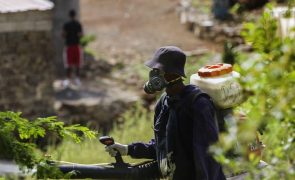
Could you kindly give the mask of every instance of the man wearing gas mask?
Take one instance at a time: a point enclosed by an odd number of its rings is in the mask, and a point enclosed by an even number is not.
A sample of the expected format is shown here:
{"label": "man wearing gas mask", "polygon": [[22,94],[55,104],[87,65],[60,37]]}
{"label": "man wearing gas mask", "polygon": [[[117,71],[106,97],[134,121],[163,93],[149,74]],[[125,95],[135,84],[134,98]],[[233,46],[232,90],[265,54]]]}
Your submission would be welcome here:
{"label": "man wearing gas mask", "polygon": [[165,92],[158,101],[155,109],[154,124],[154,130],[155,138],[148,143],[137,142],[128,145],[124,145],[119,143],[106,147],[106,150],[114,157],[118,151],[122,155],[128,155],[134,158],[140,158],[153,159],[157,160],[158,166],[162,177],[175,180],[224,180],[225,178],[221,167],[208,153],[208,149],[211,144],[217,141],[219,132],[215,116],[215,108],[209,96],[201,91],[198,87],[191,85],[184,85],[182,77],[185,77],[184,69],[186,57],[183,51],[177,47],[173,46],[166,46],[158,49],[151,60],[148,61],[144,64],[150,68],[149,80],[144,86],[145,93],[152,94],[165,89]]}

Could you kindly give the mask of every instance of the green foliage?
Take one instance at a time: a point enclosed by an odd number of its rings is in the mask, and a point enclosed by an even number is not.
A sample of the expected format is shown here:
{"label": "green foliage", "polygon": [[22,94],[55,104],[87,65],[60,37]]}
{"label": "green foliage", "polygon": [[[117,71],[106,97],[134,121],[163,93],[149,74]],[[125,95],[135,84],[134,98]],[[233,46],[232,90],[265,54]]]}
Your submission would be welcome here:
{"label": "green foliage", "polygon": [[[239,109],[247,114],[247,119],[238,125],[238,133],[236,136],[240,145],[239,151],[243,155],[238,159],[233,160],[225,156],[227,150],[231,149],[236,143],[236,139],[232,139],[230,134],[225,134],[221,136],[220,144],[212,148],[215,153],[217,159],[225,165],[237,170],[249,170],[251,179],[295,179],[295,168],[294,164],[295,158],[295,94],[295,39],[288,38],[284,39],[277,36],[276,29],[276,21],[268,12],[264,12],[258,23],[245,23],[245,28],[242,34],[246,41],[253,46],[254,51],[251,55],[239,53],[239,59],[234,68],[241,73],[241,82],[248,96],[246,101]],[[262,159],[269,164],[267,168],[260,170],[257,167],[260,158],[252,154],[248,156],[248,145],[255,137],[255,131],[259,130],[263,132],[262,140],[266,145]]]}
{"label": "green foliage", "polygon": [[36,145],[35,143],[37,139],[41,139],[45,137],[45,135],[49,133],[54,134],[61,138],[67,137],[73,139],[77,143],[81,142],[84,137],[89,138],[95,138],[97,132],[94,132],[85,127],[79,125],[65,126],[64,123],[57,120],[56,117],[38,118],[33,120],[29,120],[21,117],[21,113],[9,112],[0,112],[0,157],[14,160],[20,167],[24,168],[31,169],[42,161],[36,154]]}
{"label": "green foliage", "polygon": [[85,53],[94,56],[94,52],[89,48],[88,49],[89,44],[95,41],[96,39],[95,35],[85,35],[80,39],[80,43],[83,48]]}
{"label": "green foliage", "polygon": [[82,47],[84,47],[88,46],[91,42],[95,41],[96,38],[95,35],[85,35],[80,39],[80,43]]}
{"label": "green foliage", "polygon": [[277,22],[268,12],[264,12],[261,19],[260,19],[258,23],[245,23],[244,25],[244,29],[241,33],[241,35],[245,38],[246,42],[247,42],[253,46],[257,52],[263,52],[268,53],[273,50],[279,48],[280,44],[279,38],[276,34],[278,33],[276,32],[277,26]]}
{"label": "green foliage", "polygon": [[70,179],[70,177],[76,173],[76,171],[72,171],[68,173],[65,174],[60,171],[58,167],[53,164],[47,159],[42,159],[38,164],[37,170],[38,169],[36,174],[38,179],[42,178],[43,179]]}
{"label": "green foliage", "polygon": [[226,41],[224,44],[224,52],[222,56],[222,61],[225,63],[232,64],[232,66],[235,62],[236,54],[234,51],[234,45],[231,43]]}

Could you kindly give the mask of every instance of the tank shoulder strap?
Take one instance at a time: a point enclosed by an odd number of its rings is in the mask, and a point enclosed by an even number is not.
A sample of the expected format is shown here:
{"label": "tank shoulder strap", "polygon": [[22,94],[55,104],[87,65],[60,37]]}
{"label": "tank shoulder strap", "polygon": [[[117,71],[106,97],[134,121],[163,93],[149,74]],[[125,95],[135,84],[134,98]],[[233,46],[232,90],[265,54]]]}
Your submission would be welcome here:
{"label": "tank shoulder strap", "polygon": [[219,112],[220,114],[218,107],[217,109],[211,97],[206,93],[199,89],[198,90],[191,93],[188,98],[191,98],[191,100],[189,104],[189,108],[193,108],[193,104],[198,98],[202,96],[205,97],[206,97],[211,101],[215,111],[214,116],[215,123],[217,127],[219,130],[220,132],[220,127],[223,127],[223,122],[219,117]]}
{"label": "tank shoulder strap", "polygon": [[[178,103],[174,105],[174,109],[177,111],[183,108],[186,109],[191,109],[193,106],[193,104],[197,98],[198,99],[200,96],[204,96],[208,98],[209,99],[211,99],[211,97],[206,93],[201,90],[197,87],[196,88],[196,89],[189,93],[183,100]],[[159,101],[160,103],[161,101],[161,105],[163,105],[166,95],[166,93],[163,93]]]}
{"label": "tank shoulder strap", "polygon": [[204,92],[199,89],[198,90],[191,93],[188,98],[190,99],[190,106],[192,107],[193,104],[196,100],[197,99],[202,96],[204,96],[210,99],[212,98],[208,95],[208,94]]}
{"label": "tank shoulder strap", "polygon": [[[199,97],[204,96],[208,98],[208,99],[212,99],[211,98],[209,95],[198,88],[196,86],[196,90],[192,91],[185,99],[183,102],[184,103],[188,104],[187,105],[186,107],[190,108],[190,110],[193,106],[193,104]],[[184,107],[182,103],[181,105],[178,106],[178,108]]]}

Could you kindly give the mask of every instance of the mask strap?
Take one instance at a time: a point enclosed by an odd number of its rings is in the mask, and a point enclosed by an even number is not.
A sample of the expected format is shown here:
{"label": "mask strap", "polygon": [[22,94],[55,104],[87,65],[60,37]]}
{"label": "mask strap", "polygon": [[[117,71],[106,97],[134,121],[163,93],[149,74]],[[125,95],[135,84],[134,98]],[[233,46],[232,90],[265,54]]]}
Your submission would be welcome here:
{"label": "mask strap", "polygon": [[179,77],[173,80],[168,82],[167,87],[170,87],[176,84],[181,81],[182,81],[182,77]]}

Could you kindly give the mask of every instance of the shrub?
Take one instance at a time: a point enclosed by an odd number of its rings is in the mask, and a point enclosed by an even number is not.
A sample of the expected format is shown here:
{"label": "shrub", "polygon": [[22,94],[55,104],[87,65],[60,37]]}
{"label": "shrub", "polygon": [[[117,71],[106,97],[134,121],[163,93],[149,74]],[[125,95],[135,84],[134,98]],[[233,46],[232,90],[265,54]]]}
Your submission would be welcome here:
{"label": "shrub", "polygon": [[39,157],[36,151],[36,145],[35,143],[38,138],[42,138],[48,133],[54,133],[61,138],[66,137],[73,139],[76,143],[80,143],[84,137],[89,138],[93,138],[96,136],[96,132],[90,131],[88,128],[78,125],[65,126],[64,123],[57,120],[56,117],[38,118],[33,120],[29,120],[21,117],[21,113],[9,112],[0,112],[0,157],[14,160],[22,169],[30,170],[37,166],[41,162],[47,160],[42,157]]}
{"label": "shrub", "polygon": [[[232,160],[225,156],[227,150],[231,149],[235,144],[235,140],[232,139],[230,134],[225,134],[221,136],[221,140],[219,145],[212,148],[215,153],[217,159],[225,165],[237,170],[239,169],[248,170],[252,179],[295,179],[295,169],[294,165],[295,155],[295,96],[295,39],[288,38],[284,39],[279,38],[276,33],[277,25],[276,20],[271,16],[269,10],[264,12],[258,23],[246,23],[242,34],[246,41],[253,46],[254,52],[250,55],[239,53],[239,57],[235,69],[241,73],[241,82],[248,94],[247,101],[238,109],[247,113],[247,120],[239,124],[237,137],[240,144],[242,154],[241,158]],[[255,131],[259,130],[263,132],[262,139],[266,145],[266,149],[264,150],[263,159],[269,164],[267,168],[261,170],[256,168],[260,158],[252,154],[248,155],[248,145],[255,137]]]}

